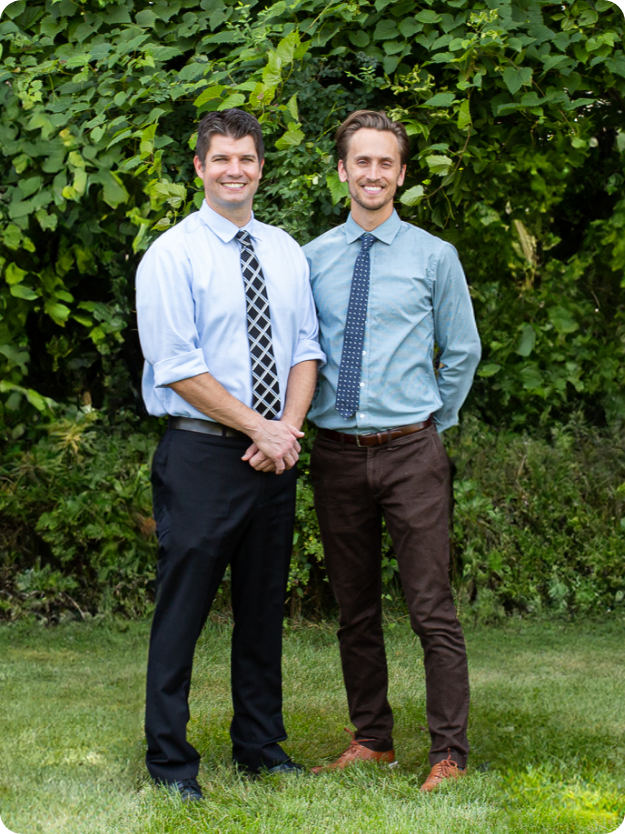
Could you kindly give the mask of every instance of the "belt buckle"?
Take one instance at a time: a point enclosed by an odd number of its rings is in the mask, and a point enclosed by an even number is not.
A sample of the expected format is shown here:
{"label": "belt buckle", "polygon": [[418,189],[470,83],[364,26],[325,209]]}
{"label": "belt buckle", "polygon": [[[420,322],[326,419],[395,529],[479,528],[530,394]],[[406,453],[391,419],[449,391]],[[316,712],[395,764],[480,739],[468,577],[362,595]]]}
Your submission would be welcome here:
{"label": "belt buckle", "polygon": [[[360,437],[362,437],[358,434],[355,435],[356,441],[356,443],[357,447],[361,448],[365,448],[365,445],[361,445],[360,441]],[[365,436],[367,435],[363,435],[363,437]]]}

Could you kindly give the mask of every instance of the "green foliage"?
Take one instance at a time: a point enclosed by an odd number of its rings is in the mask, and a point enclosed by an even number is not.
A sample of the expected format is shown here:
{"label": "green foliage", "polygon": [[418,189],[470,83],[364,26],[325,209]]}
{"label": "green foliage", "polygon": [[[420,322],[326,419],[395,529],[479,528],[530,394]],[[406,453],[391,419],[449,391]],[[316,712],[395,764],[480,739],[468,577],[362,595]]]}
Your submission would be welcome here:
{"label": "green foliage", "polygon": [[[15,579],[8,607],[31,602],[45,612],[66,597],[91,609],[122,604],[141,611],[155,543],[140,536],[135,514],[148,519],[147,454],[154,438],[127,423],[126,412],[139,406],[141,357],[133,314],[134,273],[141,254],[155,237],[201,204],[202,192],[192,166],[196,119],[208,111],[239,105],[258,115],[266,135],[267,162],[255,209],[261,220],[282,226],[303,243],[345,219],[348,192],[337,176],[331,135],[342,119],[355,108],[384,109],[405,124],[412,141],[407,180],[398,204],[402,216],[456,245],[469,278],[485,352],[468,408],[486,425],[559,432],[578,413],[588,425],[618,427],[623,420],[625,238],[624,19],[608,0],[576,0],[555,6],[543,0],[383,0],[255,2],[200,0],[94,2],[79,6],[71,0],[19,0],[7,6],[0,21],[0,168],[0,419],[7,459],[3,472],[3,571]],[[587,490],[578,477],[579,452],[539,440],[508,440],[506,451],[488,430],[463,444],[455,546],[469,591],[486,617],[505,610],[597,610],[617,604],[622,589],[622,536],[612,525],[616,469],[610,468],[603,493],[588,497],[588,513],[573,512],[581,527],[562,522],[562,507],[585,504]],[[321,553],[304,448],[291,598],[320,600],[326,589],[317,565]],[[506,473],[525,442],[534,468],[524,464],[521,479],[489,481],[485,465],[493,455]],[[68,406],[96,406],[103,422],[91,425],[86,417],[59,425]],[[62,434],[78,431],[77,450],[61,450],[49,426]],[[384,573],[391,578],[396,565],[386,540]],[[600,541],[601,524],[613,531]]]}
{"label": "green foliage", "polygon": [[138,257],[156,235],[199,205],[202,195],[191,165],[195,119],[206,111],[241,105],[257,114],[264,126],[268,150],[266,172],[256,209],[261,219],[283,226],[303,243],[343,219],[346,190],[336,177],[331,136],[338,122],[356,107],[383,108],[405,123],[414,145],[401,207],[404,217],[449,239],[458,247],[472,285],[485,351],[473,401],[486,420],[516,425],[563,418],[580,407],[595,423],[622,419],[624,403],[621,387],[625,330],[621,291],[625,266],[624,134],[622,120],[625,68],[622,13],[606,0],[552,5],[543,0],[428,0],[427,8],[410,0],[334,2],[303,0],[243,4],[202,0],[95,2],[84,8],[69,0],[17,1],[6,7],[0,27],[0,88],[3,185],[0,189],[0,344],[3,421],[17,436],[34,409],[47,408],[47,399],[33,404],[34,395],[77,403],[81,397],[110,409],[138,398],[139,350],[132,322],[132,285]]}
{"label": "green foliage", "polygon": [[49,426],[47,435],[24,452],[17,447],[8,453],[0,469],[0,516],[0,574],[3,588],[0,609],[11,616],[29,610],[49,620],[63,609],[80,612],[119,611],[129,614],[142,614],[150,604],[146,590],[154,578],[155,546],[149,477],[149,456],[155,444],[154,435],[144,434],[134,419],[119,420],[114,427],[98,422],[97,412],[85,409]]}

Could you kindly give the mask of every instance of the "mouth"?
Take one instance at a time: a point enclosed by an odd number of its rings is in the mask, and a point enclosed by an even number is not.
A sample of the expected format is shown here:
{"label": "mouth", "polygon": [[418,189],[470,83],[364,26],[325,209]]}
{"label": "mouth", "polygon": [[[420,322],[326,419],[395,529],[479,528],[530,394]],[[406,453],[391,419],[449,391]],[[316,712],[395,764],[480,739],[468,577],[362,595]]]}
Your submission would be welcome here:
{"label": "mouth", "polygon": [[368,195],[373,196],[377,196],[383,192],[384,188],[380,185],[376,185],[366,184],[361,186],[364,192]]}
{"label": "mouth", "polygon": [[243,182],[222,182],[221,185],[227,189],[233,192],[240,191],[247,185]]}

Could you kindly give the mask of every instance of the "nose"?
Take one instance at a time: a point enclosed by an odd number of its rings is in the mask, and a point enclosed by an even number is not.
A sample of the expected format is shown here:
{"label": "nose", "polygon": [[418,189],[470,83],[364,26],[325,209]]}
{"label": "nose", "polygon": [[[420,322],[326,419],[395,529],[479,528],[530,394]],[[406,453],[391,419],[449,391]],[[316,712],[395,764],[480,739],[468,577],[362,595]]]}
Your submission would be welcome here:
{"label": "nose", "polygon": [[240,161],[237,157],[230,157],[226,170],[226,174],[232,178],[236,178],[242,175],[242,167]]}

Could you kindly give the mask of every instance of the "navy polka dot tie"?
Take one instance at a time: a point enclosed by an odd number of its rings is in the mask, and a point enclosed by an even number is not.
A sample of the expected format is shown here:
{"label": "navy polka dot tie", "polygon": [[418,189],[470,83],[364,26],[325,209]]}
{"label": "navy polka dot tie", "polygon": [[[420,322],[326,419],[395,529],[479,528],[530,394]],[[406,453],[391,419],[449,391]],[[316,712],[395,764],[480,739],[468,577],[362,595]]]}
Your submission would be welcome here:
{"label": "navy polka dot tie", "polygon": [[370,279],[370,259],[369,250],[376,239],[373,235],[366,233],[361,236],[362,246],[355,263],[345,328],[343,347],[339,372],[336,400],[336,409],[346,420],[358,410],[359,401],[361,367]]}

